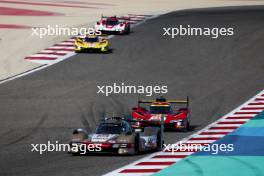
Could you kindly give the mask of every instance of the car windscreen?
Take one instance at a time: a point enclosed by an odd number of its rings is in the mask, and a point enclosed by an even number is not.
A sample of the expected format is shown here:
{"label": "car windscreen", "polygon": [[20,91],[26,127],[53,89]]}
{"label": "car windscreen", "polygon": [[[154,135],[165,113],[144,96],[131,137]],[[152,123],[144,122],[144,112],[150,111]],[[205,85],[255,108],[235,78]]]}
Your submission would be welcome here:
{"label": "car windscreen", "polygon": [[153,114],[167,114],[171,112],[171,107],[169,106],[150,106],[150,113]]}
{"label": "car windscreen", "polygon": [[106,20],[106,25],[112,25],[113,26],[118,24],[118,20]]}
{"label": "car windscreen", "polygon": [[86,42],[90,42],[91,43],[100,41],[99,40],[99,38],[98,37],[94,37],[93,39],[93,37],[89,38],[90,37],[85,37],[84,40]]}
{"label": "car windscreen", "polygon": [[126,131],[126,130],[127,129],[122,126],[118,124],[100,124],[97,129],[96,132],[96,134],[118,134],[122,133]]}

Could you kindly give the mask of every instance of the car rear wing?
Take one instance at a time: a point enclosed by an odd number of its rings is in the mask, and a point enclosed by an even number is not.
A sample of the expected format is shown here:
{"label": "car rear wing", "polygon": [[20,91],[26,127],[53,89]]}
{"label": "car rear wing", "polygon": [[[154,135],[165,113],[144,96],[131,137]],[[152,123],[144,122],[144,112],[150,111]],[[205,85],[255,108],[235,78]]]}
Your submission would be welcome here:
{"label": "car rear wing", "polygon": [[186,104],[186,107],[189,107],[189,101],[190,103],[188,95],[185,100],[166,100],[165,98],[161,97],[162,98],[158,98],[155,100],[138,100],[138,107],[140,107],[140,104],[149,104],[157,102],[165,102],[173,104]]}
{"label": "car rear wing", "polygon": [[106,117],[100,120],[103,122],[104,121],[111,120],[115,120],[120,121],[121,120],[125,120],[125,118],[123,117],[114,116],[112,117]]}

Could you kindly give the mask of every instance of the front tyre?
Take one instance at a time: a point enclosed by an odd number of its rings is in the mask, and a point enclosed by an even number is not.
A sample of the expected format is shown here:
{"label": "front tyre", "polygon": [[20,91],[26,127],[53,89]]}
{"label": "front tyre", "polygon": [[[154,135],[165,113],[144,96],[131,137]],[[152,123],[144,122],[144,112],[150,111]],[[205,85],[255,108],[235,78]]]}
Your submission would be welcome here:
{"label": "front tyre", "polygon": [[82,53],[82,50],[75,50],[75,53]]}
{"label": "front tyre", "polygon": [[185,123],[184,127],[182,131],[184,132],[188,132],[190,128],[190,124],[188,120],[186,120]]}
{"label": "front tyre", "polygon": [[130,25],[127,29],[126,35],[127,34],[129,34],[131,32],[130,27]]}
{"label": "front tyre", "polygon": [[101,52],[104,53],[108,53],[109,52],[109,48],[107,47],[103,47],[102,49],[101,47]]}
{"label": "front tyre", "polygon": [[159,130],[157,134],[157,140],[156,145],[157,145],[156,149],[157,151],[161,151],[163,147],[164,141],[162,139],[161,135],[161,131]]}

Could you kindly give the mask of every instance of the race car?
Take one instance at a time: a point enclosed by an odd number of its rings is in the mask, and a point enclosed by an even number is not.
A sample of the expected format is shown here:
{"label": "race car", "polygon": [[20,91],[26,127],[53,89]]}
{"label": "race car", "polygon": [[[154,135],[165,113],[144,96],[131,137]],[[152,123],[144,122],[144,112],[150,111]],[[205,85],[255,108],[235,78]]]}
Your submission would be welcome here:
{"label": "race car", "polygon": [[130,23],[127,21],[130,19],[124,19],[124,17],[121,21],[121,19],[116,17],[117,16],[108,17],[102,16],[100,21],[96,22],[95,26],[95,30],[97,31],[101,31],[103,33],[107,33],[116,34],[114,33],[121,34],[129,34],[130,32]]}
{"label": "race car", "polygon": [[[190,118],[189,101],[189,97],[185,100],[166,100],[164,97],[160,97],[155,100],[139,100],[138,102],[138,106],[134,108],[133,108],[131,116],[132,118],[133,119],[138,121],[135,127],[133,128],[143,128],[147,126],[161,126],[162,122],[163,122],[165,130],[166,129],[172,129],[184,131],[188,131],[188,130],[190,126]],[[172,105],[182,104],[186,105],[183,107],[173,108]],[[142,107],[142,104],[148,104],[149,108],[143,107]]]}
{"label": "race car", "polygon": [[160,128],[156,127],[151,127],[141,128],[143,130],[133,129],[131,124],[135,122],[125,120],[124,118],[118,117],[113,117],[109,118],[105,118],[97,127],[95,133],[89,134],[83,129],[75,129],[73,132],[72,139],[70,143],[72,147],[70,152],[74,155],[86,154],[91,153],[113,153],[121,155],[133,155],[143,151],[152,150],[158,150],[162,148],[161,139]]}
{"label": "race car", "polygon": [[83,37],[83,36],[76,37],[74,42],[75,48],[75,52],[83,52],[87,51],[92,52],[100,52],[107,53],[109,50],[109,42],[107,38],[103,36],[91,35],[87,35]]}

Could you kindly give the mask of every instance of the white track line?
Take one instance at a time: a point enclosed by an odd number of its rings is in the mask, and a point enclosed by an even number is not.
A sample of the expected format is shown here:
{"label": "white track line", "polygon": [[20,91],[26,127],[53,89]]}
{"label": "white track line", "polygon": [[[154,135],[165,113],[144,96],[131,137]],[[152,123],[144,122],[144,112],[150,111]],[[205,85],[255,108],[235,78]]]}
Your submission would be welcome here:
{"label": "white track line", "polygon": [[246,122],[250,119],[232,119],[224,118],[226,119],[222,119],[221,122]]}
{"label": "white track line", "polygon": [[198,144],[205,143],[212,143],[216,141],[217,140],[189,140],[185,143],[193,143],[191,144],[200,143]]}
{"label": "white track line", "polygon": [[211,129],[207,129],[207,130],[202,131],[205,132],[231,132],[234,130],[230,129],[225,129],[219,130],[213,129],[215,130]]}
{"label": "white track line", "polygon": [[165,158],[167,159],[161,158],[151,158],[150,157],[149,162],[175,162],[175,163],[181,160],[181,158]]}
{"label": "white track line", "polygon": [[206,138],[213,137],[220,138],[226,135],[223,134],[219,134],[211,135],[204,135],[198,134],[194,137],[201,138]]}
{"label": "white track line", "polygon": [[76,49],[74,47],[70,47],[56,46],[51,46],[53,47],[48,47],[47,50],[52,49],[62,49],[60,50],[69,49]]}
{"label": "white track line", "polygon": [[54,58],[58,58],[58,56],[57,55],[49,54],[33,54],[35,55],[31,55],[27,57],[33,57],[31,58],[38,57],[47,57]]}
{"label": "white track line", "polygon": [[[254,114],[232,114],[232,117],[238,117],[236,118],[243,117],[254,117],[256,115]],[[230,114],[230,116],[231,116],[231,115]]]}
{"label": "white track line", "polygon": [[45,54],[43,53],[50,54],[55,53],[62,54],[66,54],[70,52],[71,51],[58,50],[59,51],[49,50],[43,50],[40,52],[38,53],[42,53]]}

